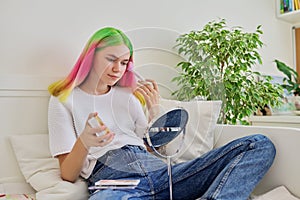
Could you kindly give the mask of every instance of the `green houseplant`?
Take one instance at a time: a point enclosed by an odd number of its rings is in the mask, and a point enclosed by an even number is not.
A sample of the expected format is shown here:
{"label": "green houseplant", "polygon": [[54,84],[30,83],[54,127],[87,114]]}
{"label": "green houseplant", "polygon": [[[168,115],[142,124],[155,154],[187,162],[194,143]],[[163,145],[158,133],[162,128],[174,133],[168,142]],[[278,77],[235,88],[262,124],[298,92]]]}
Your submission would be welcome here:
{"label": "green houseplant", "polygon": [[203,97],[208,100],[222,100],[223,103],[219,120],[220,123],[224,123],[235,124],[239,122],[242,124],[248,124],[247,117],[251,115],[258,109],[266,105],[275,106],[280,104],[279,98],[282,94],[283,90],[281,86],[272,84],[270,76],[264,76],[258,72],[252,71],[252,67],[257,62],[262,63],[261,57],[257,50],[264,44],[259,37],[262,33],[261,27],[259,25],[254,33],[243,32],[241,27],[227,28],[225,18],[218,21],[212,21],[206,24],[202,30],[192,31],[188,33],[180,35],[176,40],[177,44],[178,53],[184,57],[186,61],[180,62],[177,66],[181,68],[181,74],[172,80],[176,82],[182,87],[173,93],[179,100],[190,100],[196,97]]}
{"label": "green houseplant", "polygon": [[278,70],[282,72],[285,76],[283,79],[282,87],[288,91],[286,92],[288,92],[296,96],[299,96],[300,94],[300,84],[297,82],[299,77],[298,73],[292,68],[284,63],[284,62],[277,60],[275,60],[276,66]]}
{"label": "green houseplant", "polygon": [[298,83],[299,79],[299,74],[294,69],[287,65],[283,62],[276,59],[275,61],[277,69],[282,72],[285,76],[283,79],[283,83],[281,85],[289,94],[292,94],[288,101],[292,101],[290,103],[294,104],[294,106],[296,110],[300,110],[300,83]]}

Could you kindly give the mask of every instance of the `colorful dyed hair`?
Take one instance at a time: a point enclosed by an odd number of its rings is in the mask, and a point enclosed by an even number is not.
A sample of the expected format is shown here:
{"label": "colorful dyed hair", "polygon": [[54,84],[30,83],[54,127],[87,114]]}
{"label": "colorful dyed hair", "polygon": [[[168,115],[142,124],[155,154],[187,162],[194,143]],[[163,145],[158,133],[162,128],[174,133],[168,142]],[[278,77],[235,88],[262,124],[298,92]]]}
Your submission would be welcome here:
{"label": "colorful dyed hair", "polygon": [[[113,46],[124,44],[129,48],[130,54],[129,62],[128,62],[126,70],[122,78],[118,81],[117,85],[124,87],[128,87],[135,88],[136,84],[136,80],[133,71],[133,48],[132,44],[127,36],[121,31],[117,29],[109,27],[106,27],[95,32],[88,41],[78,59],[76,63],[67,77],[63,79],[53,83],[48,87],[50,94],[59,98],[62,102],[66,100],[74,88],[82,83],[86,78],[92,66],[95,50],[99,44],[103,42],[104,46],[101,46],[100,50],[104,47]],[[142,104],[144,104],[144,101],[140,94],[135,94]]]}

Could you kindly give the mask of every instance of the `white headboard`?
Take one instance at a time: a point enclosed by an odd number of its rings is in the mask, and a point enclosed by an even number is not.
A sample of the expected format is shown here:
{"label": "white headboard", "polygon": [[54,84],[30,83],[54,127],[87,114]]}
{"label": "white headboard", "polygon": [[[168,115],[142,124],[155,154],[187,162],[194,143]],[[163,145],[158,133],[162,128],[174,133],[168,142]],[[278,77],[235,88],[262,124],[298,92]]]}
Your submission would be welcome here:
{"label": "white headboard", "polygon": [[47,134],[47,109],[49,96],[47,91],[45,85],[48,80],[42,77],[26,76],[6,76],[2,75],[0,78],[0,108],[1,112],[0,141],[0,153],[1,157],[0,178],[0,191],[9,192],[6,187],[11,188],[6,185],[18,183],[25,184],[23,176],[20,171],[8,137],[13,135],[32,134],[42,133]]}

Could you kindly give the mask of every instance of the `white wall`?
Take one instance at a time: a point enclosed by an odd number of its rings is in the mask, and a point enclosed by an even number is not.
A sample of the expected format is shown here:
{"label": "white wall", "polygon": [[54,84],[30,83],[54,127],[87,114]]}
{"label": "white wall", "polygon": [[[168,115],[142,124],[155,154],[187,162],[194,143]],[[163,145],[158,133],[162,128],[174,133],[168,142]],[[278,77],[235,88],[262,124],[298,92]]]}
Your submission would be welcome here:
{"label": "white wall", "polygon": [[204,24],[219,17],[227,19],[229,26],[242,26],[247,31],[255,31],[256,26],[261,24],[264,32],[262,39],[265,45],[260,51],[263,58],[263,66],[257,67],[261,72],[269,74],[277,74],[273,59],[279,59],[293,65],[292,41],[291,24],[278,20],[275,15],[275,0],[217,0],[213,1],[201,0],[153,0],[149,1],[141,0],[130,0],[126,1],[118,0],[103,1],[97,0],[53,0],[49,1],[41,0],[0,0],[0,76],[29,75],[44,77],[60,77],[65,75],[71,68],[90,35],[103,26],[113,26],[126,31],[146,27],[154,27],[173,30],[182,33],[202,28]]}

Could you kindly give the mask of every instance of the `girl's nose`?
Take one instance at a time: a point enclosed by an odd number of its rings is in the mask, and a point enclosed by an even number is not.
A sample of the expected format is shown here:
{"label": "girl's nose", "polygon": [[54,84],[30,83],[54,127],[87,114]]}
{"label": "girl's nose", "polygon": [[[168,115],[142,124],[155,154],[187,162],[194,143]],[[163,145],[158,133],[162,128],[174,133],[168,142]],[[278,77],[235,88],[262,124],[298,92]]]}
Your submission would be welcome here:
{"label": "girl's nose", "polygon": [[119,72],[120,71],[121,63],[117,62],[116,61],[113,65],[112,70],[114,72]]}

